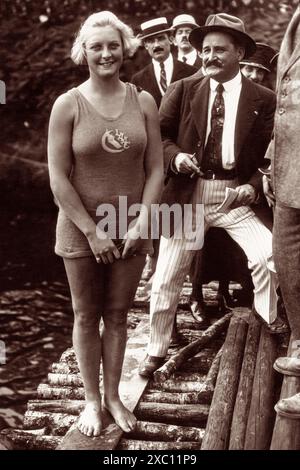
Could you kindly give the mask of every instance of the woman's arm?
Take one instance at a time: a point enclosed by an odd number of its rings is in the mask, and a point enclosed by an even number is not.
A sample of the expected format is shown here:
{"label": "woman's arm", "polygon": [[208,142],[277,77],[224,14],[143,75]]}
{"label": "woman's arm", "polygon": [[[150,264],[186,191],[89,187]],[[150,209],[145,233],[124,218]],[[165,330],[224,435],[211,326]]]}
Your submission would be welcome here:
{"label": "woman's arm", "polygon": [[65,94],[59,97],[54,104],[50,118],[48,140],[48,158],[50,181],[50,185],[53,193],[59,205],[63,210],[67,216],[79,229],[86,237],[96,258],[100,257],[104,263],[113,261],[113,253],[117,259],[120,257],[119,252],[111,240],[104,235],[104,240],[97,238],[96,231],[96,225],[84,207],[78,194],[72,185],[69,179],[72,167],[72,138],[74,115],[75,111],[72,98]]}
{"label": "woman's arm", "polygon": [[[163,150],[159,125],[159,120],[157,107],[153,97],[147,92],[143,91],[139,94],[139,98],[141,106],[145,119],[147,138],[147,144],[145,156],[145,170],[146,178],[142,198],[142,209],[135,225],[135,230],[145,234],[144,227],[150,227],[151,219],[151,206],[160,202],[161,193],[163,188],[164,175],[163,170]],[[128,249],[133,247],[135,243],[134,240],[127,240],[123,253],[123,257],[125,257]]]}
{"label": "woman's arm", "polygon": [[159,124],[159,119],[157,107],[154,98],[149,93],[142,91],[139,96],[142,109],[145,117],[147,137],[147,145],[145,157],[145,171],[146,177],[142,200],[142,203],[150,212],[152,204],[156,204],[160,202],[161,194],[163,187],[164,178],[163,163],[163,149]]}

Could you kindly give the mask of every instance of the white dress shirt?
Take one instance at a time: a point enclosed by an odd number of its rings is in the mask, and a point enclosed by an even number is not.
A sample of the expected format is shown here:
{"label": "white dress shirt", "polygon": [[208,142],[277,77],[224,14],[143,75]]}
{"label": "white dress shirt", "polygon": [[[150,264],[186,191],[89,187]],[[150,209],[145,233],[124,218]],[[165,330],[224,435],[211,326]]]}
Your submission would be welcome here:
{"label": "white dress shirt", "polygon": [[[169,54],[169,57],[164,61],[164,65],[166,74],[166,78],[167,86],[169,86],[170,85],[173,73],[174,65],[172,54]],[[154,72],[161,94],[163,95],[165,94],[160,84],[160,76],[161,70],[160,63],[152,58],[152,62],[154,67]]]}
{"label": "white dress shirt", "polygon": [[182,56],[186,57],[186,63],[193,66],[194,65],[197,58],[197,52],[194,48],[191,52],[185,54],[178,50],[178,60],[182,62],[183,62],[182,58],[184,57]]}
{"label": "white dress shirt", "polygon": [[[238,106],[242,84],[241,72],[239,72],[232,80],[223,83],[224,89],[223,94],[225,109],[225,116],[223,128],[222,143],[222,164],[224,168],[229,170],[235,167],[235,151],[234,147],[236,119]],[[208,113],[206,137],[205,146],[211,129],[211,113],[212,107],[216,94],[216,89],[219,83],[212,78],[210,80],[210,92],[208,108]]]}

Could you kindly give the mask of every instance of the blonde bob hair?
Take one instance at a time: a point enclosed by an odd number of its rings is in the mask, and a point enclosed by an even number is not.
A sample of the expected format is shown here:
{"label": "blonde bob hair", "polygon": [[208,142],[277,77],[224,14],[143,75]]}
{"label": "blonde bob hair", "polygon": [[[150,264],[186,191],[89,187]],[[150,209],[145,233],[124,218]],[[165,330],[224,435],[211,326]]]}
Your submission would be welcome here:
{"label": "blonde bob hair", "polygon": [[119,31],[122,41],[124,57],[131,57],[140,45],[141,41],[134,36],[133,30],[110,11],[103,11],[92,14],[88,17],[82,25],[76,36],[71,52],[71,59],[78,65],[85,63],[85,44],[90,34],[92,29],[96,27],[111,26]]}

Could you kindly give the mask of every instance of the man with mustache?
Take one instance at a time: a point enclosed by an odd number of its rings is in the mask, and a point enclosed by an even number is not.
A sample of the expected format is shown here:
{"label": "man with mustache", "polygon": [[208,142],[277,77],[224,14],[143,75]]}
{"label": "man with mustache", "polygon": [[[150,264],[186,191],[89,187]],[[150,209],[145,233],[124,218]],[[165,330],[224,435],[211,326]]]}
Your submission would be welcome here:
{"label": "man with mustache", "polygon": [[142,39],[144,46],[153,61],[137,73],[133,75],[131,82],[149,92],[154,98],[158,107],[160,106],[161,100],[168,87],[171,83],[194,74],[197,70],[197,68],[174,59],[171,53],[171,30],[165,17],[162,17],[147,21],[141,24],[141,31],[140,38]]}
{"label": "man with mustache", "polygon": [[172,28],[174,34],[174,38],[173,42],[176,47],[177,45],[178,52],[177,56],[178,60],[184,63],[194,66],[198,69],[200,69],[202,65],[202,61],[200,58],[196,49],[192,47],[191,43],[189,41],[189,36],[191,32],[194,28],[198,26],[193,16],[186,14],[182,14],[177,16],[173,19]]}
{"label": "man with mustache", "polygon": [[[262,190],[262,176],[257,168],[264,166],[264,157],[272,132],[276,98],[272,91],[253,82],[241,75],[239,62],[254,53],[256,47],[255,42],[245,31],[244,24],[239,18],[223,13],[208,16],[205,26],[195,28],[191,33],[189,39],[193,47],[201,52],[205,76],[195,75],[172,84],[163,99],[160,110],[160,120],[164,147],[165,167],[169,177],[161,201],[168,204],[193,204],[194,211],[202,205],[204,218],[197,227],[204,223],[204,231],[213,226],[223,227],[234,240],[241,246],[247,257],[254,285],[254,310],[268,325],[275,321],[277,313],[276,281],[269,269],[269,261],[272,255],[272,235],[256,215],[259,203],[264,201]],[[173,322],[182,286],[196,252],[187,236],[184,232],[180,238],[176,236],[161,237],[160,250],[152,288],[150,306],[150,336],[145,361],[140,365],[139,374],[149,377],[164,361],[169,345]],[[218,209],[225,197],[226,188],[236,189],[237,196],[228,213],[222,213]]]}

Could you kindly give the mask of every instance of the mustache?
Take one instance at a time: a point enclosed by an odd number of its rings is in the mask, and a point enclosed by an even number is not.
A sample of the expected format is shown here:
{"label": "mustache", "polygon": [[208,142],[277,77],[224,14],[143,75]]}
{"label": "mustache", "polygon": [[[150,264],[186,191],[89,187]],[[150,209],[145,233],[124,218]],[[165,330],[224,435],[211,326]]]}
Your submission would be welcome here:
{"label": "mustache", "polygon": [[154,48],[153,51],[154,52],[162,52],[164,49],[158,46],[159,47]]}
{"label": "mustache", "polygon": [[205,67],[214,66],[222,67],[222,62],[220,60],[216,59],[213,60],[209,61],[208,60],[205,64]]}

